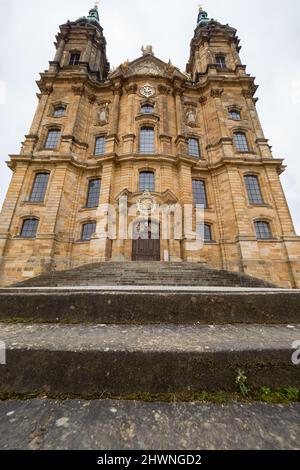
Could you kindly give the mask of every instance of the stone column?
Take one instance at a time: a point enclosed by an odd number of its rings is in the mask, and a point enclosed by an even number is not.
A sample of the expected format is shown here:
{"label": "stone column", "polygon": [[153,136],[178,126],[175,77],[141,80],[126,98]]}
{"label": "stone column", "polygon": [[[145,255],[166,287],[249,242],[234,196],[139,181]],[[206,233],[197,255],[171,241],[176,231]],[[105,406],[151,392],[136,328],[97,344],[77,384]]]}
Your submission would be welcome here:
{"label": "stone column", "polygon": [[122,94],[122,88],[120,84],[121,83],[116,83],[113,90],[114,96],[114,98],[112,110],[111,134],[116,135],[118,134],[119,120],[120,102],[120,98]]}
{"label": "stone column", "polygon": [[181,98],[182,94],[182,90],[181,89],[177,87],[174,91],[175,98],[176,112],[177,133],[177,135],[182,135],[183,133],[183,120],[182,105]]}

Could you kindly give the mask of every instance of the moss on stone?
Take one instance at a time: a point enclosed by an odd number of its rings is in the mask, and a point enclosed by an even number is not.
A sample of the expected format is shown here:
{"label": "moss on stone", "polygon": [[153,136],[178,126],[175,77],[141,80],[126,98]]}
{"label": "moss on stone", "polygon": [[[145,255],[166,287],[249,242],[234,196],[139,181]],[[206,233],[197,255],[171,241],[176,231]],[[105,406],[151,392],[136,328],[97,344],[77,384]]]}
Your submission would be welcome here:
{"label": "moss on stone", "polygon": [[246,396],[240,393],[230,393],[222,391],[216,392],[209,392],[205,391],[195,392],[152,393],[148,392],[139,392],[123,395],[113,394],[105,392],[101,393],[96,393],[88,395],[66,394],[55,394],[38,392],[34,393],[15,394],[9,392],[0,394],[0,401],[15,400],[48,399],[63,400],[71,399],[92,400],[105,400],[109,399],[131,401],[142,401],[148,403],[158,402],[173,403],[185,403],[189,402],[200,403],[210,403],[223,404],[233,402],[253,403],[258,402],[273,404],[287,404],[300,402],[300,390],[292,387],[277,389],[273,390],[267,387],[262,387],[261,389],[253,390]]}

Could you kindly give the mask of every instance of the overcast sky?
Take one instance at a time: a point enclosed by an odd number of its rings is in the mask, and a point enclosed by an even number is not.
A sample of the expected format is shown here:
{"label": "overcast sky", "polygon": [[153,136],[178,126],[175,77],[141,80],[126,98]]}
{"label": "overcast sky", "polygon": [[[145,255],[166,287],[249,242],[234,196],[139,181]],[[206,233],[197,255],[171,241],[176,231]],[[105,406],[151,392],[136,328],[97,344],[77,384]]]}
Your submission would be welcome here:
{"label": "overcast sky", "polygon": [[[276,0],[207,0],[204,6],[211,17],[237,28],[242,47],[242,60],[247,66],[247,72],[257,77],[259,103],[258,109],[266,137],[270,139],[275,157],[285,158],[288,166],[282,180],[297,230],[300,235],[300,175],[299,125],[300,121],[300,37],[299,30],[300,0],[288,0],[284,2]],[[5,163],[9,154],[18,153],[23,136],[28,132],[37,103],[36,93],[38,89],[35,83],[40,73],[48,67],[48,61],[53,59],[55,50],[53,44],[59,25],[87,14],[90,7],[94,4],[92,0],[0,0],[0,29],[1,33],[0,52],[0,165],[1,172],[0,189],[0,208],[5,195],[11,174]],[[189,45],[196,23],[198,2],[193,0],[101,0],[100,17],[107,41],[108,58],[112,66],[116,66],[128,59],[132,60],[140,56],[142,44],[153,44],[155,55],[166,61],[170,58],[175,65],[184,70],[189,54]],[[3,96],[4,83],[6,87],[6,96]]]}

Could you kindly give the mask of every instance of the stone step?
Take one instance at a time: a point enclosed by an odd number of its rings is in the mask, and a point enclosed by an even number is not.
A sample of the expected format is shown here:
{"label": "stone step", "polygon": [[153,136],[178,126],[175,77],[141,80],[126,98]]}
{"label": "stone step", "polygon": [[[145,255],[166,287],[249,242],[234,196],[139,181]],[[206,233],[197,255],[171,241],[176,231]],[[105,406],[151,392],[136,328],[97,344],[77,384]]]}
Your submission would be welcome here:
{"label": "stone step", "polygon": [[1,365],[0,393],[24,394],[41,392],[91,395],[106,392],[118,394],[126,394],[134,392],[149,392],[154,393],[192,391],[236,391],[236,378],[241,370],[247,375],[246,385],[252,388],[266,386],[274,388],[287,387],[300,387],[299,367],[292,364],[292,344],[300,338],[300,325],[288,326],[284,325],[270,326],[249,325],[205,326],[175,326],[169,325],[143,326],[67,325],[5,324],[0,324],[1,339],[6,345],[6,365]]}
{"label": "stone step", "polygon": [[246,287],[261,287],[272,288],[276,286],[259,279],[239,273],[217,270],[206,267],[203,263],[163,263],[159,262],[149,263],[112,263],[107,263],[96,263],[65,271],[54,271],[19,283],[15,286],[55,286],[106,285],[124,285],[128,284],[151,285],[183,285],[224,286],[233,287],[237,286]]}
{"label": "stone step", "polygon": [[151,286],[135,286],[94,287],[46,288],[41,287],[15,288],[0,289],[0,321],[45,322],[120,324],[229,324],[252,324],[281,324],[300,323],[300,290],[234,288]]}
{"label": "stone step", "polygon": [[55,400],[36,399],[23,401],[11,400],[0,402],[0,450],[31,450],[117,450],[121,451],[136,450],[191,450],[195,449],[208,450],[299,450],[300,434],[299,424],[300,404],[296,403],[287,406],[258,403],[229,403],[222,405],[211,403],[149,403],[119,400]]}

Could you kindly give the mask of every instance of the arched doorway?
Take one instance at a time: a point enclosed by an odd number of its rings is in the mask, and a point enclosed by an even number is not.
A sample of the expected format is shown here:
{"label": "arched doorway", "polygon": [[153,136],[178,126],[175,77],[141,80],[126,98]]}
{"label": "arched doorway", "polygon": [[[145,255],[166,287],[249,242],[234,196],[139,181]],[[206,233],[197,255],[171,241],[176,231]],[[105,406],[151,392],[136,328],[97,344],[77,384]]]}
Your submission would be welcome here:
{"label": "arched doorway", "polygon": [[132,252],[132,261],[160,261],[160,227],[159,222],[151,221],[151,219],[147,219],[135,223],[133,229]]}

